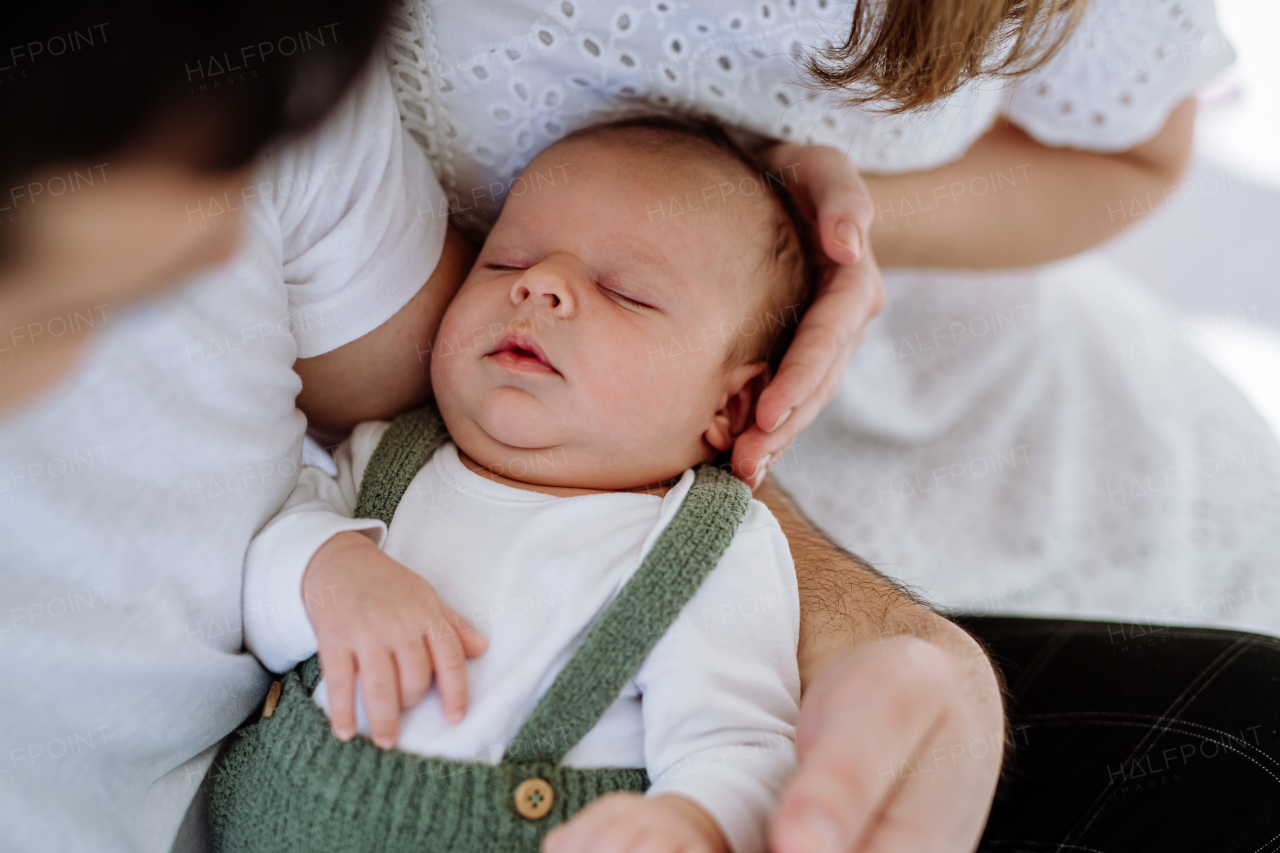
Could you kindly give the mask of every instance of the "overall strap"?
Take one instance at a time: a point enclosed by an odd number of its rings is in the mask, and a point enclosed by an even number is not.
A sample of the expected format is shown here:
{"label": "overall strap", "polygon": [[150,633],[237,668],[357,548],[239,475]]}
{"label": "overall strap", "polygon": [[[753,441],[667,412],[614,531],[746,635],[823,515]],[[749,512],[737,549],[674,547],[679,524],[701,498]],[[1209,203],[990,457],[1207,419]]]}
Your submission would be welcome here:
{"label": "overall strap", "polygon": [[750,492],[739,480],[715,467],[700,467],[690,492],[637,571],[589,631],[582,644],[556,678],[504,753],[502,763],[544,762],[555,764],[591,729],[639,669],[652,647],[658,642],[726,550],[749,507]]}
{"label": "overall strap", "polygon": [[383,435],[370,458],[359,489],[354,517],[380,519],[389,526],[399,503],[410,483],[438,446],[448,437],[442,418],[434,404],[427,404],[421,408],[397,417]]}

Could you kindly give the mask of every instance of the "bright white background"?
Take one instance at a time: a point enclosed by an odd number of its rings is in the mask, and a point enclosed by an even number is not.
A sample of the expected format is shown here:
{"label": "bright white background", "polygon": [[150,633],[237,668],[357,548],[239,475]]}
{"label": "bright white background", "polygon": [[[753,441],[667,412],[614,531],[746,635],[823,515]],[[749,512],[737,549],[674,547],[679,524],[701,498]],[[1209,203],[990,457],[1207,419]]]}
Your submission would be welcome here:
{"label": "bright white background", "polygon": [[1195,159],[1174,202],[1104,247],[1104,253],[1191,316],[1199,319],[1197,344],[1216,365],[1235,379],[1280,435],[1280,49],[1280,0],[1217,0],[1218,21],[1237,52],[1237,62],[1201,93]]}

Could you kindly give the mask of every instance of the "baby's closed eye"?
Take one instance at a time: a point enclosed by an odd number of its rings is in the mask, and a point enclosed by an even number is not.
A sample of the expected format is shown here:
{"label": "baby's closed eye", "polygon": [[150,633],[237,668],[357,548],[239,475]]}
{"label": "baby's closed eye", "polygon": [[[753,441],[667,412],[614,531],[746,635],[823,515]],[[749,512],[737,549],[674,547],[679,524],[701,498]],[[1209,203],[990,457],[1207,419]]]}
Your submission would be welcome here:
{"label": "baby's closed eye", "polygon": [[640,309],[659,310],[654,306],[638,300],[624,294],[614,289],[598,283],[597,287],[609,297],[616,300]]}

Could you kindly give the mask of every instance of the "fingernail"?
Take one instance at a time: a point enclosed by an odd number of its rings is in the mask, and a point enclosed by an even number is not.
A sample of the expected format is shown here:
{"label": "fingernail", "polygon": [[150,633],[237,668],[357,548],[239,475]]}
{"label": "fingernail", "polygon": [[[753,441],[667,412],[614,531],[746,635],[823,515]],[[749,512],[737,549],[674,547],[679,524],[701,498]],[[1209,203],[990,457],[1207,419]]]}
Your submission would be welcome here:
{"label": "fingernail", "polygon": [[842,220],[835,226],[833,235],[834,241],[839,245],[850,250],[854,254],[855,259],[861,255],[861,235],[858,229],[848,220]]}
{"label": "fingernail", "polygon": [[382,736],[376,739],[375,742],[381,749],[390,749],[394,747],[396,742],[394,737]]}
{"label": "fingernail", "polygon": [[772,459],[772,454],[767,454],[759,460],[756,467],[756,472],[753,478],[751,487],[753,490],[758,487],[768,473],[768,469]]}
{"label": "fingernail", "polygon": [[803,813],[799,819],[800,835],[807,838],[802,848],[810,853],[842,853],[846,845],[842,831],[825,811],[811,810]]}
{"label": "fingernail", "polygon": [[354,733],[353,731],[345,728],[334,728],[334,734],[337,739],[343,742],[349,741],[353,737]]}
{"label": "fingernail", "polygon": [[446,714],[446,718],[452,723],[457,723],[463,718],[463,710],[455,708],[450,710]]}
{"label": "fingernail", "polygon": [[765,432],[773,432],[782,426],[794,411],[794,408],[787,410],[778,418],[773,427]]}

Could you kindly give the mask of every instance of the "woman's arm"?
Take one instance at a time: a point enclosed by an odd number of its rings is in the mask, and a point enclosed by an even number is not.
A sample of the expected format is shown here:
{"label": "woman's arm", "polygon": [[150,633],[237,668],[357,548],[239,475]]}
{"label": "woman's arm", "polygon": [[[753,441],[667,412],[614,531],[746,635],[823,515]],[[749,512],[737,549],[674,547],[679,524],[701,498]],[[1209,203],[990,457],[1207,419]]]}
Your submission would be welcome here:
{"label": "woman's arm", "polygon": [[1005,731],[1001,685],[982,647],[963,630],[925,606],[855,556],[827,541],[770,479],[754,493],[772,510],[790,541],[801,599],[800,670],[803,695],[797,737],[800,765],[781,798],[769,831],[774,853],[848,853],[866,850],[934,850],[966,853],[975,847],[985,822],[1000,770]]}
{"label": "woman's arm", "polygon": [[320,356],[297,360],[293,367],[304,383],[296,404],[307,415],[309,425],[337,438],[346,435],[358,421],[388,419],[425,401],[430,395],[430,360],[431,346],[447,306],[466,277],[476,257],[476,250],[453,225],[449,225],[440,262],[422,288],[404,307],[383,324],[359,338]]}
{"label": "woman's arm", "polygon": [[862,175],[875,206],[870,235],[880,265],[962,268],[994,268],[1037,264],[1068,256],[1102,243],[1165,202],[1165,191],[1176,189],[1191,153],[1196,109],[1194,97],[1178,104],[1157,136],[1127,151],[1111,154],[1045,146],[1002,118],[958,160],[931,171],[888,176]]}
{"label": "woman's arm", "polygon": [[1037,264],[1067,256],[1099,244],[1165,202],[1167,188],[1172,194],[1190,156],[1196,103],[1189,98],[1176,107],[1157,136],[1123,153],[1105,154],[1045,146],[1002,119],[959,160],[931,171],[889,176],[860,175],[841,150],[820,146],[775,145],[765,154],[773,168],[796,179],[793,194],[814,225],[829,271],[777,374],[758,401],[755,424],[734,444],[734,472],[750,485],[761,480],[771,464],[835,394],[852,350],[861,342],[866,322],[883,308],[884,292],[878,265],[962,268],[994,268]]}

